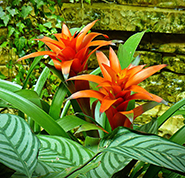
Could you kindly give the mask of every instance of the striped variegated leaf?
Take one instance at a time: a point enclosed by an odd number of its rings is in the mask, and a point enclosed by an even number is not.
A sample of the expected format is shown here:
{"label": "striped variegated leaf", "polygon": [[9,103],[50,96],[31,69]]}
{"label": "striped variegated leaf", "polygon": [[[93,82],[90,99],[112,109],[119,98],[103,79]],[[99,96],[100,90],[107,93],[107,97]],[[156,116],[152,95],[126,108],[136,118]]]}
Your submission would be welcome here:
{"label": "striped variegated leaf", "polygon": [[[77,143],[73,141],[72,140],[57,136],[49,136],[39,135],[38,138],[39,138],[41,142],[41,146],[38,159],[40,164],[40,168],[36,167],[36,173],[38,174],[39,170],[40,171],[40,175],[44,175],[48,173],[49,172],[54,172],[66,170],[74,168],[78,167],[82,165],[91,158],[93,157],[94,153],[88,149]],[[48,170],[48,168],[53,169],[53,171]],[[41,164],[41,163],[44,164],[44,169]],[[42,170],[41,172],[40,170],[41,168]]]}
{"label": "striped variegated leaf", "polygon": [[181,172],[185,173],[185,147],[182,146],[163,138],[156,135],[153,135],[138,133],[122,127],[121,127],[117,129],[116,129],[110,134],[101,141],[101,145],[103,149],[103,152],[110,152],[118,154],[124,157],[128,157],[159,166]]}
{"label": "striped variegated leaf", "polygon": [[37,137],[33,135],[32,131],[30,129],[28,124],[23,119],[18,116],[9,114],[0,114],[0,162],[16,171],[24,174],[28,177],[31,177],[37,163],[37,156],[40,144],[40,143]]}
{"label": "striped variegated leaf", "polygon": [[97,168],[93,169],[88,172],[87,173],[87,177],[90,178],[108,178],[112,177],[114,173],[118,172],[118,171],[126,166],[132,159],[126,156],[123,156],[119,154],[117,154],[113,152],[104,152],[98,156],[93,162],[100,162],[100,164]]}

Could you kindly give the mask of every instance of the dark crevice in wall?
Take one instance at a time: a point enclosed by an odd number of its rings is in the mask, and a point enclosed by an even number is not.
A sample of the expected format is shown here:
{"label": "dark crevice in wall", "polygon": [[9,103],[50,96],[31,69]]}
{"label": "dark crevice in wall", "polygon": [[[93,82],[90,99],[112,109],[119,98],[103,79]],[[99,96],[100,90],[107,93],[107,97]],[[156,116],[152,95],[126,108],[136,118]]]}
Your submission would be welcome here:
{"label": "dark crevice in wall", "polygon": [[[161,45],[161,42],[168,43],[185,43],[185,34],[163,33],[156,33],[146,32],[141,42],[142,43],[150,42],[160,43]],[[91,31],[102,33],[108,35],[110,39],[126,40],[127,39],[132,35],[138,32],[126,31],[117,31],[99,30],[93,30]]]}

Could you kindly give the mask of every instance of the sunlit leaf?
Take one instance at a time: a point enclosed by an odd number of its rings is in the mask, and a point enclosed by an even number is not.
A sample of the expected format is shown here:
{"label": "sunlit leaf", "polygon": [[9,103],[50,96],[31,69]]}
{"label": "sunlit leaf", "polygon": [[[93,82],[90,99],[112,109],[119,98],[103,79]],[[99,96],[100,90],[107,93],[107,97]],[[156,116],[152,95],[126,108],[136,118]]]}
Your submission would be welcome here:
{"label": "sunlit leaf", "polygon": [[138,33],[137,33],[133,35],[128,39],[127,40],[124,44],[120,44],[118,49],[118,53],[117,53],[120,63],[122,69],[123,69],[129,66],[129,65],[132,61],[133,60],[133,56],[145,32],[140,32]]}

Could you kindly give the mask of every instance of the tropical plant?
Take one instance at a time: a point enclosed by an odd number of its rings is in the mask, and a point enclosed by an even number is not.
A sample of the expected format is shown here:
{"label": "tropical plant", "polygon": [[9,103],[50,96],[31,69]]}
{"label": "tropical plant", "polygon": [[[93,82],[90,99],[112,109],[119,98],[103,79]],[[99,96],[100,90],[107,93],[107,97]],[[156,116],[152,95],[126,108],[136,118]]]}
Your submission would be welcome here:
{"label": "tropical plant", "polygon": [[[166,66],[164,65],[155,66],[143,69],[145,66],[137,66],[139,62],[138,56],[134,61],[133,55],[144,33],[140,32],[130,37],[124,44],[120,44],[117,55],[110,48],[110,62],[101,52],[97,52],[98,59],[100,68],[98,68],[89,75],[82,75],[77,73],[86,68],[87,66],[80,63],[83,67],[74,74],[69,71],[77,70],[69,64],[67,73],[63,72],[63,59],[60,54],[67,49],[62,47],[60,43],[44,37],[45,43],[53,52],[43,51],[50,55],[52,60],[58,60],[59,65],[53,64],[51,60],[42,72],[36,84],[34,90],[27,89],[18,84],[0,79],[0,96],[1,100],[0,104],[1,108],[8,108],[15,109],[19,111],[17,115],[8,113],[0,115],[0,156],[1,168],[7,171],[14,170],[10,173],[14,178],[23,177],[87,177],[130,177],[135,178],[142,174],[145,177],[155,177],[159,172],[167,177],[171,176],[176,177],[185,175],[185,149],[183,145],[185,142],[183,135],[185,131],[185,127],[183,127],[168,140],[157,135],[156,133],[159,127],[171,116],[175,114],[185,114],[181,106],[185,105],[185,98],[175,104],[161,116],[154,121],[140,127],[132,128],[134,117],[162,102],[161,98],[148,92],[137,85],[142,81],[140,74],[144,79]],[[46,103],[42,98],[42,89],[51,70],[61,81],[56,91],[51,103]],[[68,37],[80,39],[77,46],[81,49],[80,45],[85,48],[84,51],[88,51],[89,45],[83,41],[88,36],[89,44],[105,45],[105,43],[111,44],[111,41],[101,43],[94,41],[91,42],[92,33],[86,34],[89,30],[82,30],[78,35],[72,36],[64,25],[63,27],[68,31]],[[26,80],[29,80],[30,74],[36,65],[41,59],[35,58],[28,72]],[[135,99],[142,99],[153,100],[135,108]],[[70,98],[82,97],[82,93],[88,97],[94,97],[98,99],[94,103],[94,99],[84,98],[72,100],[66,100],[66,96]],[[119,115],[118,120],[124,116],[124,122],[114,122],[114,113]],[[75,114],[67,115],[71,107]],[[64,78],[63,74],[69,74],[67,82]],[[63,55],[65,59],[69,59],[69,53]],[[70,60],[74,62],[76,57],[74,54]],[[114,112],[112,115],[108,115],[108,109]],[[97,76],[102,71],[103,77]],[[77,54],[76,45],[73,48]],[[89,89],[93,87],[96,91]],[[87,91],[80,91],[85,88]],[[84,55],[86,60],[88,55]],[[94,86],[95,81],[98,85]],[[73,81],[73,79],[81,79]],[[39,55],[43,53],[38,52]]]}

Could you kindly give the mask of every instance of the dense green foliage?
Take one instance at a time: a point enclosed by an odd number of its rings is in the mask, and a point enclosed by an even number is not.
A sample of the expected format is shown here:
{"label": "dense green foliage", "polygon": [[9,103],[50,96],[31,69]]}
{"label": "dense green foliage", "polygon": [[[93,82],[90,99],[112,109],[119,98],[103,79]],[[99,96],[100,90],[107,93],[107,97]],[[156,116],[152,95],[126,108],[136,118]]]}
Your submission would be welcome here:
{"label": "dense green foliage", "polygon": [[[28,73],[27,67],[16,63],[17,58],[15,56],[21,57],[28,53],[29,53],[44,49],[44,43],[33,40],[45,35],[52,37],[52,34],[56,33],[61,31],[61,26],[64,19],[62,15],[61,9],[62,3],[61,1],[44,0],[34,1],[36,0],[26,1],[8,0],[4,1],[3,5],[0,9],[0,27],[3,28],[3,27],[7,28],[8,32],[4,35],[0,37],[0,41],[3,43],[0,46],[4,51],[7,50],[10,56],[8,63],[6,65],[9,70],[8,80],[12,80],[19,84],[24,84],[26,76]],[[32,88],[45,65],[43,63],[39,63],[31,74],[30,79],[27,83],[29,88]],[[59,82],[53,82],[57,79],[53,76],[50,76],[49,79],[53,84],[52,86],[46,85],[48,88],[43,91],[43,94],[47,99],[51,93],[56,89],[56,84]],[[25,66],[30,66],[32,59],[25,61]],[[5,78],[3,75],[1,78]]]}
{"label": "dense green foliage", "polygon": [[[91,178],[102,177],[106,178],[113,177],[128,177],[137,178],[138,176],[149,177],[156,177],[159,173],[166,177],[181,177],[185,175],[185,149],[183,145],[185,142],[185,126],[180,129],[168,140],[157,135],[159,127],[173,115],[185,115],[184,109],[185,99],[178,102],[162,115],[141,127],[135,127],[131,129],[123,127],[118,127],[112,131],[112,129],[105,113],[100,113],[100,102],[98,102],[95,108],[94,119],[82,112],[76,100],[66,101],[66,97],[71,95],[70,86],[64,79],[62,73],[53,66],[51,61],[45,60],[43,64],[40,57],[36,57],[33,62],[25,61],[30,66],[28,71],[21,65],[15,64],[11,60],[7,66],[11,69],[13,65],[17,66],[18,75],[13,79],[16,83],[6,80],[0,79],[0,108],[17,109],[18,115],[8,114],[0,114],[0,164],[0,170],[3,170],[0,175],[6,177],[9,173],[13,178],[24,177],[37,177],[41,176],[46,178],[61,177],[93,177]],[[33,39],[38,37],[39,35],[50,36],[54,33],[61,31],[62,13],[60,9],[62,5],[61,1],[40,0],[22,1],[13,0],[15,1],[7,1],[4,8],[0,6],[0,27],[8,27],[8,33],[6,37],[2,37],[3,43],[1,48],[12,48],[19,57],[38,50],[42,51],[44,46],[42,42],[36,43]],[[134,61],[133,54],[145,32],[140,32],[129,38],[124,44],[119,46],[117,54],[122,68],[126,68],[131,63],[137,66],[141,58],[137,57]],[[147,110],[160,103],[154,102],[144,104],[142,109]],[[135,102],[133,99],[128,105],[127,110],[132,110],[135,106]],[[72,107],[76,115],[67,115]],[[98,74],[101,72],[98,67],[92,74]],[[49,85],[52,96],[46,89]],[[45,99],[45,97],[53,99],[48,102]],[[36,72],[40,73],[40,76],[35,76]],[[84,108],[88,106],[83,105]]]}

